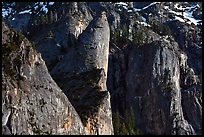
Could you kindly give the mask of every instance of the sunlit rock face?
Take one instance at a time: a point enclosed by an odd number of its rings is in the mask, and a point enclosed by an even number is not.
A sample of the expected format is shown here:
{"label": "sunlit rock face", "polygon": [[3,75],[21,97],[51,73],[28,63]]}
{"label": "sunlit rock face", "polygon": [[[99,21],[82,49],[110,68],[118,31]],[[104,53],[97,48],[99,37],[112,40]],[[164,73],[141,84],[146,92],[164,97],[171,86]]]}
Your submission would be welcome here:
{"label": "sunlit rock face", "polygon": [[107,89],[106,83],[107,79],[108,63],[109,50],[110,32],[109,26],[105,12],[102,12],[98,17],[94,18],[83,32],[79,36],[78,40],[78,44],[74,47],[70,48],[67,54],[65,54],[63,58],[53,69],[51,73],[59,86],[60,86],[72,103],[82,119],[83,123],[85,127],[86,134],[107,134],[113,134],[112,118],[112,114],[110,100],[110,95]]}
{"label": "sunlit rock face", "polygon": [[55,134],[63,135],[64,134],[74,135],[79,134],[83,135],[85,132],[84,127],[79,116],[65,95],[60,88],[59,88],[50,75],[44,61],[42,59],[41,55],[37,51],[33,49],[30,42],[21,34],[10,30],[3,22],[2,27],[2,42],[3,54],[2,77],[2,128],[3,134],[26,135],[34,135],[38,134],[42,135]]}

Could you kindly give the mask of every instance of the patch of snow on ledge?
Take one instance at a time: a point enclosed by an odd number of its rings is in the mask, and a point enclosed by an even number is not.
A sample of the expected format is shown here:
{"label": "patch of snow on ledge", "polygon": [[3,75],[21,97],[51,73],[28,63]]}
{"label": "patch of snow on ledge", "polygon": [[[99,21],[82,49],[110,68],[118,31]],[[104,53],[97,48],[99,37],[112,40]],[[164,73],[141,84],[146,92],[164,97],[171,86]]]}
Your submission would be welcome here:
{"label": "patch of snow on ledge", "polygon": [[27,13],[31,14],[32,13],[30,8],[29,10],[27,10],[19,12],[19,14],[23,14]]}
{"label": "patch of snow on ledge", "polygon": [[49,2],[49,5],[52,5],[56,2]]}
{"label": "patch of snow on ledge", "polygon": [[8,8],[10,9],[2,9],[2,16],[5,17],[9,15],[11,13],[12,9],[13,8]]}
{"label": "patch of snow on ledge", "polygon": [[[193,17],[193,14],[192,16],[194,9],[192,12],[191,9],[196,7],[197,5],[193,7],[186,12],[184,12],[184,17],[190,20],[190,22],[195,23],[193,24],[197,25],[199,21],[202,21],[200,20],[198,20]],[[190,11],[191,11],[191,12],[190,13]]]}
{"label": "patch of snow on ledge", "polygon": [[179,20],[181,22],[186,22],[180,17],[176,16],[175,19],[175,20]]}
{"label": "patch of snow on ledge", "polygon": [[127,6],[129,5],[123,2],[118,2],[114,4],[122,5]]}
{"label": "patch of snow on ledge", "polygon": [[143,10],[148,8],[149,7],[158,3],[161,3],[159,2],[153,2],[147,6],[142,8]]}

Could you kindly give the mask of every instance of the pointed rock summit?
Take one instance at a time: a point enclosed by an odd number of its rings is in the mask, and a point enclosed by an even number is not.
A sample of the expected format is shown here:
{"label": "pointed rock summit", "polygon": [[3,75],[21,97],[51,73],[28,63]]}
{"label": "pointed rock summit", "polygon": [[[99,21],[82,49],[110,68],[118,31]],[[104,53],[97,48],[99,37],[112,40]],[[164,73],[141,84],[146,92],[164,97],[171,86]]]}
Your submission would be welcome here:
{"label": "pointed rock summit", "polygon": [[105,72],[106,77],[107,77],[108,65],[109,46],[110,34],[110,30],[107,18],[105,12],[101,12],[98,17],[97,17],[93,20],[90,23],[86,29],[79,37],[79,47],[81,50],[83,56],[85,66],[89,69],[94,68],[103,68]]}
{"label": "pointed rock summit", "polygon": [[54,68],[51,73],[54,78],[70,100],[73,105],[80,116],[83,122],[85,129],[86,134],[97,135],[108,135],[113,134],[112,115],[110,100],[110,95],[107,89],[106,83],[107,79],[108,63],[109,49],[110,31],[108,21],[105,12],[102,12],[90,22],[86,29],[79,35],[78,39],[78,43],[75,47],[71,47],[67,53],[64,57]]}

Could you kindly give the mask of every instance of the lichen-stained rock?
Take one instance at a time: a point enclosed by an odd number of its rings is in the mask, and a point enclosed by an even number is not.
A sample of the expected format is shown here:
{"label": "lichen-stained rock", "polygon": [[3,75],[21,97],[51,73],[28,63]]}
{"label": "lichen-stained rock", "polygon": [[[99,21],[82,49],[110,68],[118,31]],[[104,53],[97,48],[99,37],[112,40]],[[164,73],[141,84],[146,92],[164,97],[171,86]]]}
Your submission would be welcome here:
{"label": "lichen-stained rock", "polygon": [[28,135],[45,134],[85,134],[84,127],[79,116],[67,98],[61,90],[53,80],[48,72],[47,68],[40,54],[32,47],[30,42],[21,34],[13,30],[9,30],[3,22],[2,25],[2,92],[2,128],[3,134],[8,134],[19,135],[24,134]]}

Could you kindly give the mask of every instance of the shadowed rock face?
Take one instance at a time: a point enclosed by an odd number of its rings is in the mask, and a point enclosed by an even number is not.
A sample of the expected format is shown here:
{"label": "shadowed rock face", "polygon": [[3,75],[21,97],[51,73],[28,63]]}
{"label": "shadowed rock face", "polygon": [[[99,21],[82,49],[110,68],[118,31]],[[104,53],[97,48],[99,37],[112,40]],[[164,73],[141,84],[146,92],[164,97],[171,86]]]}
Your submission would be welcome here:
{"label": "shadowed rock face", "polygon": [[42,60],[41,55],[34,50],[30,43],[23,35],[11,30],[3,23],[2,26],[2,47],[3,51],[2,82],[2,126],[3,134],[16,134],[18,135],[23,134],[27,135],[40,134],[86,134],[81,120],[73,107],[67,98],[61,90],[53,80],[48,72],[47,68],[44,61]]}
{"label": "shadowed rock face", "polygon": [[[190,69],[187,65],[185,54],[179,52],[178,45],[174,40],[162,38],[151,43],[138,48],[134,47],[130,47],[129,49],[122,51],[113,50],[112,56],[110,56],[110,68],[111,68],[109,80],[109,89],[113,98],[112,102],[116,101],[118,103],[112,104],[115,112],[118,109],[121,113],[125,113],[122,110],[133,107],[137,127],[146,134],[200,134],[200,125],[198,120],[200,117],[201,108],[200,102],[200,98],[202,95],[199,88],[196,88],[197,92],[191,93],[182,91],[180,87],[191,86],[198,83],[198,80],[193,72],[190,74],[184,74],[183,69],[188,70]],[[190,120],[191,113],[187,112],[187,108],[184,102],[191,105],[193,110],[198,111],[196,118]],[[181,80],[191,76],[189,84]],[[191,104],[196,100],[199,100],[195,105]],[[192,102],[187,98],[193,98]],[[191,125],[197,125],[195,128]]]}
{"label": "shadowed rock face", "polygon": [[149,45],[145,46],[140,49],[136,50],[132,50],[129,56],[128,71],[126,77],[127,92],[126,95],[127,104],[131,104],[135,111],[135,114],[138,119],[138,124],[145,133],[150,134],[193,134],[188,124],[183,117],[183,113],[181,105],[181,95],[179,83],[180,76],[179,61],[175,49],[176,45],[172,45],[164,40],[159,40],[161,41],[156,41]]}
{"label": "shadowed rock face", "polygon": [[182,95],[182,99],[181,101],[183,109],[184,117],[189,123],[195,131],[198,134],[202,134],[202,89],[201,85],[195,85],[190,88],[186,90],[182,90],[181,95]]}

